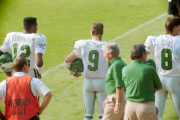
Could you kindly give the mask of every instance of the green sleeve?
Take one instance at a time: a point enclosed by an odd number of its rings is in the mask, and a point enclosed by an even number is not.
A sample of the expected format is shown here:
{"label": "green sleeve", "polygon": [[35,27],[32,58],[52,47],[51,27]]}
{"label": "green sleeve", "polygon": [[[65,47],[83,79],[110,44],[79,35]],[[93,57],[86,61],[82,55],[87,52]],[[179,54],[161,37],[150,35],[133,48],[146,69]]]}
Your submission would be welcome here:
{"label": "green sleeve", "polygon": [[122,66],[120,65],[115,65],[114,67],[113,65],[112,72],[112,76],[115,82],[115,86],[116,88],[119,87],[124,87],[124,82],[122,80]]}
{"label": "green sleeve", "polygon": [[153,80],[155,87],[155,88],[160,89],[162,86],[162,84],[156,71],[152,66],[152,73],[154,80],[153,78],[154,82]]}

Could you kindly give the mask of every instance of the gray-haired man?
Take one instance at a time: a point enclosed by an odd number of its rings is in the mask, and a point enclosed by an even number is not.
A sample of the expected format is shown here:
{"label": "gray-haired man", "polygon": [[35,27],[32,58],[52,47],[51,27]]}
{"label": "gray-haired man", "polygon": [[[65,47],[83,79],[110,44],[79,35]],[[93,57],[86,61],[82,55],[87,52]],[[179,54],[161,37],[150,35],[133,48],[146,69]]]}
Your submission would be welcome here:
{"label": "gray-haired man", "polygon": [[119,56],[119,48],[117,44],[118,43],[109,43],[103,46],[102,45],[104,56],[105,57],[107,62],[109,62],[109,68],[106,77],[106,91],[108,95],[107,97],[104,101],[102,107],[103,105],[104,111],[103,120],[123,120],[124,114],[124,110],[126,102],[125,97],[125,91],[124,84],[122,80],[122,68],[127,65],[126,64]]}
{"label": "gray-haired man", "polygon": [[124,82],[126,89],[126,97],[127,103],[125,109],[125,111],[124,120],[130,120],[128,119],[138,120],[142,119],[143,120],[158,120],[156,108],[154,104],[155,98],[154,91],[157,91],[162,89],[162,85],[160,80],[154,67],[144,64],[146,61],[147,55],[144,44],[137,44],[131,47],[130,54],[132,60],[131,64],[123,68],[122,73],[122,78]]}

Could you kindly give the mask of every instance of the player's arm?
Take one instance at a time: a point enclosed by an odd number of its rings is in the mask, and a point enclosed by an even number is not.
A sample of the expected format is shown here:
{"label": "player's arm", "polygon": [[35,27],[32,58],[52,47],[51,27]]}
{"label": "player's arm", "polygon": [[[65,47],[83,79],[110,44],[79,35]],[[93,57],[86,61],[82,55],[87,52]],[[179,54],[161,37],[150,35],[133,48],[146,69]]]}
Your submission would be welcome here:
{"label": "player's arm", "polygon": [[50,93],[49,91],[45,96],[42,103],[40,109],[39,107],[38,115],[40,115],[47,106],[49,103],[51,99],[52,95],[51,91]]}
{"label": "player's arm", "polygon": [[35,48],[35,52],[36,66],[37,69],[39,74],[41,75],[43,72],[44,67],[42,57],[45,53],[46,47],[46,37],[44,35],[40,35],[37,41],[35,42],[37,42]]}
{"label": "player's arm", "polygon": [[72,61],[73,61],[73,60],[78,58],[73,51],[72,53],[71,53],[66,57],[65,62],[66,66],[69,70],[69,74],[71,74],[75,77],[78,77],[82,74],[74,73],[73,73],[70,66]]}
{"label": "player's arm", "polygon": [[36,62],[36,66],[38,67],[42,67],[43,66],[43,62],[42,58],[43,54],[41,53],[37,53],[35,54]]}
{"label": "player's arm", "polygon": [[73,60],[78,58],[74,53],[73,51],[72,53],[71,53],[66,57],[65,62],[66,65],[69,70],[71,71],[70,65]]}
{"label": "player's arm", "polygon": [[44,55],[41,53],[36,53],[35,55],[36,63],[36,67],[38,71],[38,72],[41,79],[41,74],[43,73],[43,69],[44,69],[42,57]]}
{"label": "player's arm", "polygon": [[31,83],[30,82],[31,86],[32,94],[35,96],[39,96],[43,98],[43,101],[39,109],[38,115],[40,115],[47,106],[49,103],[51,99],[52,95],[51,91],[41,80],[36,78],[32,78]]}
{"label": "player's arm", "polygon": [[146,51],[147,55],[151,53],[153,54],[154,52],[154,50],[153,47],[154,49],[153,45],[154,47],[153,41],[158,37],[154,36],[148,36],[144,44],[146,47]]}

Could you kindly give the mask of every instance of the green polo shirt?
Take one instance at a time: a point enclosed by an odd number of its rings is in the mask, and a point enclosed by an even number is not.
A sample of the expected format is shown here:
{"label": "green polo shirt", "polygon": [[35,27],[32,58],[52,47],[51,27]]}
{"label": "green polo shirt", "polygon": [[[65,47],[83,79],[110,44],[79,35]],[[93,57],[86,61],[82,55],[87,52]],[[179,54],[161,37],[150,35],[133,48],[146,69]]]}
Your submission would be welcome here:
{"label": "green polo shirt", "polygon": [[106,77],[106,90],[107,94],[111,94],[115,92],[116,92],[116,88],[119,87],[124,87],[124,82],[122,80],[122,68],[127,65],[126,64],[121,58],[122,57],[117,57],[115,58],[111,60],[110,59],[108,71]]}
{"label": "green polo shirt", "polygon": [[126,100],[134,102],[144,102],[155,101],[154,87],[155,88],[160,89],[162,86],[162,84],[160,80],[154,67],[144,64],[144,62],[143,61],[135,60],[131,62],[131,64],[123,68],[122,72],[123,76],[122,78],[124,82],[126,89]]}

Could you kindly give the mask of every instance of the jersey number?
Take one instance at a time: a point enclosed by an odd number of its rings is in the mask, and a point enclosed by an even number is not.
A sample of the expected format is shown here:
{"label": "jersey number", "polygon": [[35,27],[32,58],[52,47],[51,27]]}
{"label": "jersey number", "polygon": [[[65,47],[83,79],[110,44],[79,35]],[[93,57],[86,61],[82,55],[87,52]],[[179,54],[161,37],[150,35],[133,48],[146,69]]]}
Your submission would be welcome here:
{"label": "jersey number", "polygon": [[[20,57],[28,57],[30,54],[30,47],[27,45],[23,45],[23,47],[22,45],[20,49],[22,50],[26,50],[26,52],[21,54]],[[14,50],[14,60],[17,56],[17,52],[18,44],[14,44],[13,46]],[[30,64],[30,60],[27,60],[29,64]]]}
{"label": "jersey number", "polygon": [[98,69],[98,65],[99,53],[95,50],[93,50],[89,52],[89,61],[92,63],[94,63],[94,66],[88,65],[88,69],[91,71],[96,71]]}
{"label": "jersey number", "polygon": [[[163,49],[161,52],[161,58],[162,56],[161,65],[164,70],[171,70],[172,68],[172,54],[170,49]],[[165,63],[168,63],[166,67]],[[166,53],[167,56],[165,56]]]}

